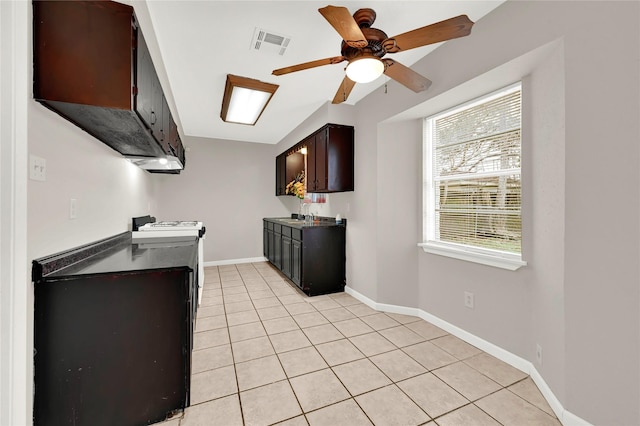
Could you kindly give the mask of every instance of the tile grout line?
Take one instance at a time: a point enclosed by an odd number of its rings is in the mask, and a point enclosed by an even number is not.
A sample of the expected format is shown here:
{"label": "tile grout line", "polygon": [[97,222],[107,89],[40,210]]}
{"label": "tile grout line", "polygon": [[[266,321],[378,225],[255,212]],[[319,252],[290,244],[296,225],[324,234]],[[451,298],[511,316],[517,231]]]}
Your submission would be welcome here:
{"label": "tile grout line", "polygon": [[[222,292],[223,302],[223,307],[225,314],[225,320],[227,332],[229,339],[229,345],[233,364],[234,370],[234,374],[236,382],[236,387],[237,391],[236,396],[237,397],[240,410],[240,414],[241,418],[243,424],[245,424],[244,412],[242,404],[242,399],[240,396],[240,387],[236,365],[235,356],[232,343],[230,331],[230,327],[227,318],[227,310],[225,301],[224,296],[225,294],[224,289],[222,286],[222,277],[220,274],[220,279]],[[220,272],[219,268],[217,272]],[[237,270],[237,266],[235,269]]]}

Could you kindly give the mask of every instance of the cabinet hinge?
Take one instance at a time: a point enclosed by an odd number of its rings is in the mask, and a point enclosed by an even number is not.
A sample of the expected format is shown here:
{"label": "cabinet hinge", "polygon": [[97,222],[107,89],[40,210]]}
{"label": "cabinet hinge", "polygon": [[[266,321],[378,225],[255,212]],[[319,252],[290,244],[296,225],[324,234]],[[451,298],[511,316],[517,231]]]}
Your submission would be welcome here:
{"label": "cabinet hinge", "polygon": [[136,86],[132,86],[132,95],[135,96],[138,94],[138,88]]}

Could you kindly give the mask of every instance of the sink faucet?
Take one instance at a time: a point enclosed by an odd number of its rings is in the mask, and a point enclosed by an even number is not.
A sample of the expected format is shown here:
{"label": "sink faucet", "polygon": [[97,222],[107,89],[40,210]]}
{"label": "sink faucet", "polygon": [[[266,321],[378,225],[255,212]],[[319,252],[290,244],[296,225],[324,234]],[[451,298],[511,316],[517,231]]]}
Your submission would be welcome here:
{"label": "sink faucet", "polygon": [[310,221],[309,221],[311,213],[310,212],[311,203],[305,203],[304,206],[306,209],[306,213],[304,214],[306,223],[310,223]]}

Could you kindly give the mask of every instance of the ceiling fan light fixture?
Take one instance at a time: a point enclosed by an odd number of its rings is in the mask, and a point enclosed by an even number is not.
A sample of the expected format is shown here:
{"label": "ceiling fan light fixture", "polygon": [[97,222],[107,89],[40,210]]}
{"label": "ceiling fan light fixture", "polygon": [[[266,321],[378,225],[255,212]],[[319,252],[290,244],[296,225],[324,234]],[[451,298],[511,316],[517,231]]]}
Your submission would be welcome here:
{"label": "ceiling fan light fixture", "polygon": [[266,83],[253,79],[228,74],[227,77],[223,99],[221,113],[221,117],[223,121],[227,122],[250,125],[254,125],[262,114],[273,95],[279,86],[274,84]]}
{"label": "ceiling fan light fixture", "polygon": [[353,81],[357,83],[368,83],[378,78],[384,71],[384,64],[379,58],[371,56],[366,56],[352,60],[346,68],[346,75]]}

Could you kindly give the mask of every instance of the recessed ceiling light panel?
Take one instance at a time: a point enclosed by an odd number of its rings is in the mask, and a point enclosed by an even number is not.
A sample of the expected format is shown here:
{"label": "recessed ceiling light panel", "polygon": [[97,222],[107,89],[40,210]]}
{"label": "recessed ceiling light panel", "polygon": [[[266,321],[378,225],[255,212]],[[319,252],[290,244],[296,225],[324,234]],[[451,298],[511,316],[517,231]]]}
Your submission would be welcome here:
{"label": "recessed ceiling light panel", "polygon": [[255,125],[273,95],[279,86],[274,84],[262,82],[258,80],[228,74],[227,77],[223,99],[221,113],[222,120],[226,122],[251,125]]}

